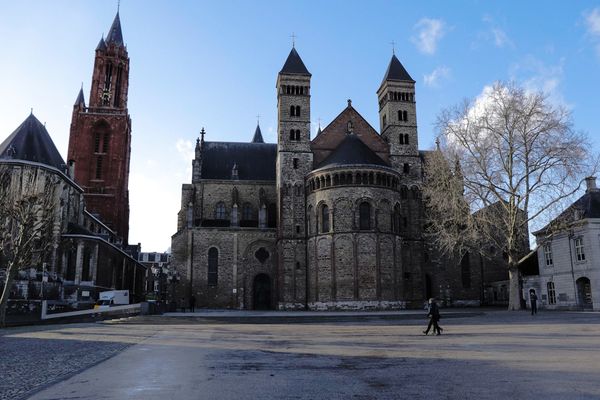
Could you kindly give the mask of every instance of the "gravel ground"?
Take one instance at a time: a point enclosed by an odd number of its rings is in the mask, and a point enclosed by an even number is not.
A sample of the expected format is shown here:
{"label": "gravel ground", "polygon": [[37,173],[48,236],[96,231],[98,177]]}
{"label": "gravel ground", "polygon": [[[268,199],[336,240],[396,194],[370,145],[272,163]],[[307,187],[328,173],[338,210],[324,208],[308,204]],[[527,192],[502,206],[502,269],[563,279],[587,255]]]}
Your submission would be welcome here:
{"label": "gravel ground", "polygon": [[113,356],[133,344],[138,343],[154,333],[154,329],[134,329],[116,324],[106,324],[90,323],[80,324],[11,328],[0,330],[0,400],[9,400],[23,399],[53,383],[64,380],[73,375]]}

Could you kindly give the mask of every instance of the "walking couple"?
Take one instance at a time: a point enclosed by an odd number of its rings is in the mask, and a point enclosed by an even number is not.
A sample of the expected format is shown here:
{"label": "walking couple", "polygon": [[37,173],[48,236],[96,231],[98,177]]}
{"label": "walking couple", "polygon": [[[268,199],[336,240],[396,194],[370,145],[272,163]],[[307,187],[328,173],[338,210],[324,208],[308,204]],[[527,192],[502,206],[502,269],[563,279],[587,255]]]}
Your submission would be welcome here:
{"label": "walking couple", "polygon": [[439,309],[434,299],[435,298],[430,298],[428,302],[428,312],[427,316],[429,317],[429,323],[426,330],[423,331],[424,334],[427,335],[433,326],[433,333],[438,333],[435,335],[440,335],[443,330],[438,323],[441,317],[440,316]]}

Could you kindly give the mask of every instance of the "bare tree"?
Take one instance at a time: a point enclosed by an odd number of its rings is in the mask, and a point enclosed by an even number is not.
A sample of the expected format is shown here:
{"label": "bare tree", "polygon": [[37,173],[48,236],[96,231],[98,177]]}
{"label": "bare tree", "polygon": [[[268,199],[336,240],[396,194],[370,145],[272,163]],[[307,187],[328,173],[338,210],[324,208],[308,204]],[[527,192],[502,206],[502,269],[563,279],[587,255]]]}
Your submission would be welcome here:
{"label": "bare tree", "polygon": [[49,177],[43,179],[40,188],[40,182],[36,182],[36,172],[23,172],[24,168],[19,172],[13,172],[13,168],[3,165],[0,169],[0,251],[3,263],[0,268],[5,270],[5,276],[0,295],[0,328],[5,326],[6,309],[12,286],[19,270],[33,266],[40,266],[52,245],[53,226],[55,209],[54,196],[56,186]]}
{"label": "bare tree", "polygon": [[468,251],[477,252],[485,256],[490,244],[504,253],[507,262],[510,282],[509,310],[521,309],[522,282],[518,268],[519,259],[524,253],[529,230],[547,222],[568,199],[581,188],[584,177],[597,170],[597,160],[589,154],[591,147],[586,135],[574,130],[570,112],[565,107],[554,105],[544,93],[530,93],[514,84],[497,83],[492,87],[486,88],[483,95],[442,112],[436,121],[441,140],[437,150],[428,156],[425,169],[426,181],[424,192],[428,209],[428,229],[443,252],[460,256]]}

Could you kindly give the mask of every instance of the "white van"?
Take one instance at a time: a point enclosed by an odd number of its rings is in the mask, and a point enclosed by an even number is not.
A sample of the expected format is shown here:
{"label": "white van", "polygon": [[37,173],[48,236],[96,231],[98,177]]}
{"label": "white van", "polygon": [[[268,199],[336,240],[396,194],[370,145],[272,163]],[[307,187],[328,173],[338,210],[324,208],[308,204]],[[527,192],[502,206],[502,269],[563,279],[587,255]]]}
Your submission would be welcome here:
{"label": "white van", "polygon": [[93,309],[106,309],[112,306],[119,305],[129,305],[129,290],[113,290],[111,291],[100,292],[99,299],[95,305]]}

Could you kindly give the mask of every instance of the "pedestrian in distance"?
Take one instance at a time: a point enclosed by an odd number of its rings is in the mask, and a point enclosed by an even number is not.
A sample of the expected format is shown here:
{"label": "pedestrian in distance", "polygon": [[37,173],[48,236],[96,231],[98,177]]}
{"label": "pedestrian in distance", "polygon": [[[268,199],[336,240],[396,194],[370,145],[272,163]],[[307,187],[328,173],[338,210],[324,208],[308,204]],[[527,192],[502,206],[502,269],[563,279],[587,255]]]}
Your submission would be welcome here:
{"label": "pedestrian in distance", "polygon": [[530,294],[529,292],[530,297],[531,309],[531,315],[537,314],[537,296],[534,289],[530,289]]}
{"label": "pedestrian in distance", "polygon": [[196,299],[194,295],[193,294],[190,298],[190,310],[191,312],[195,312],[195,307]]}
{"label": "pedestrian in distance", "polygon": [[429,323],[426,330],[422,332],[427,336],[433,326],[433,333],[436,333],[436,335],[440,335],[443,330],[438,323],[441,317],[440,318],[439,308],[434,298],[430,298],[428,302],[428,313],[427,315],[429,319]]}

